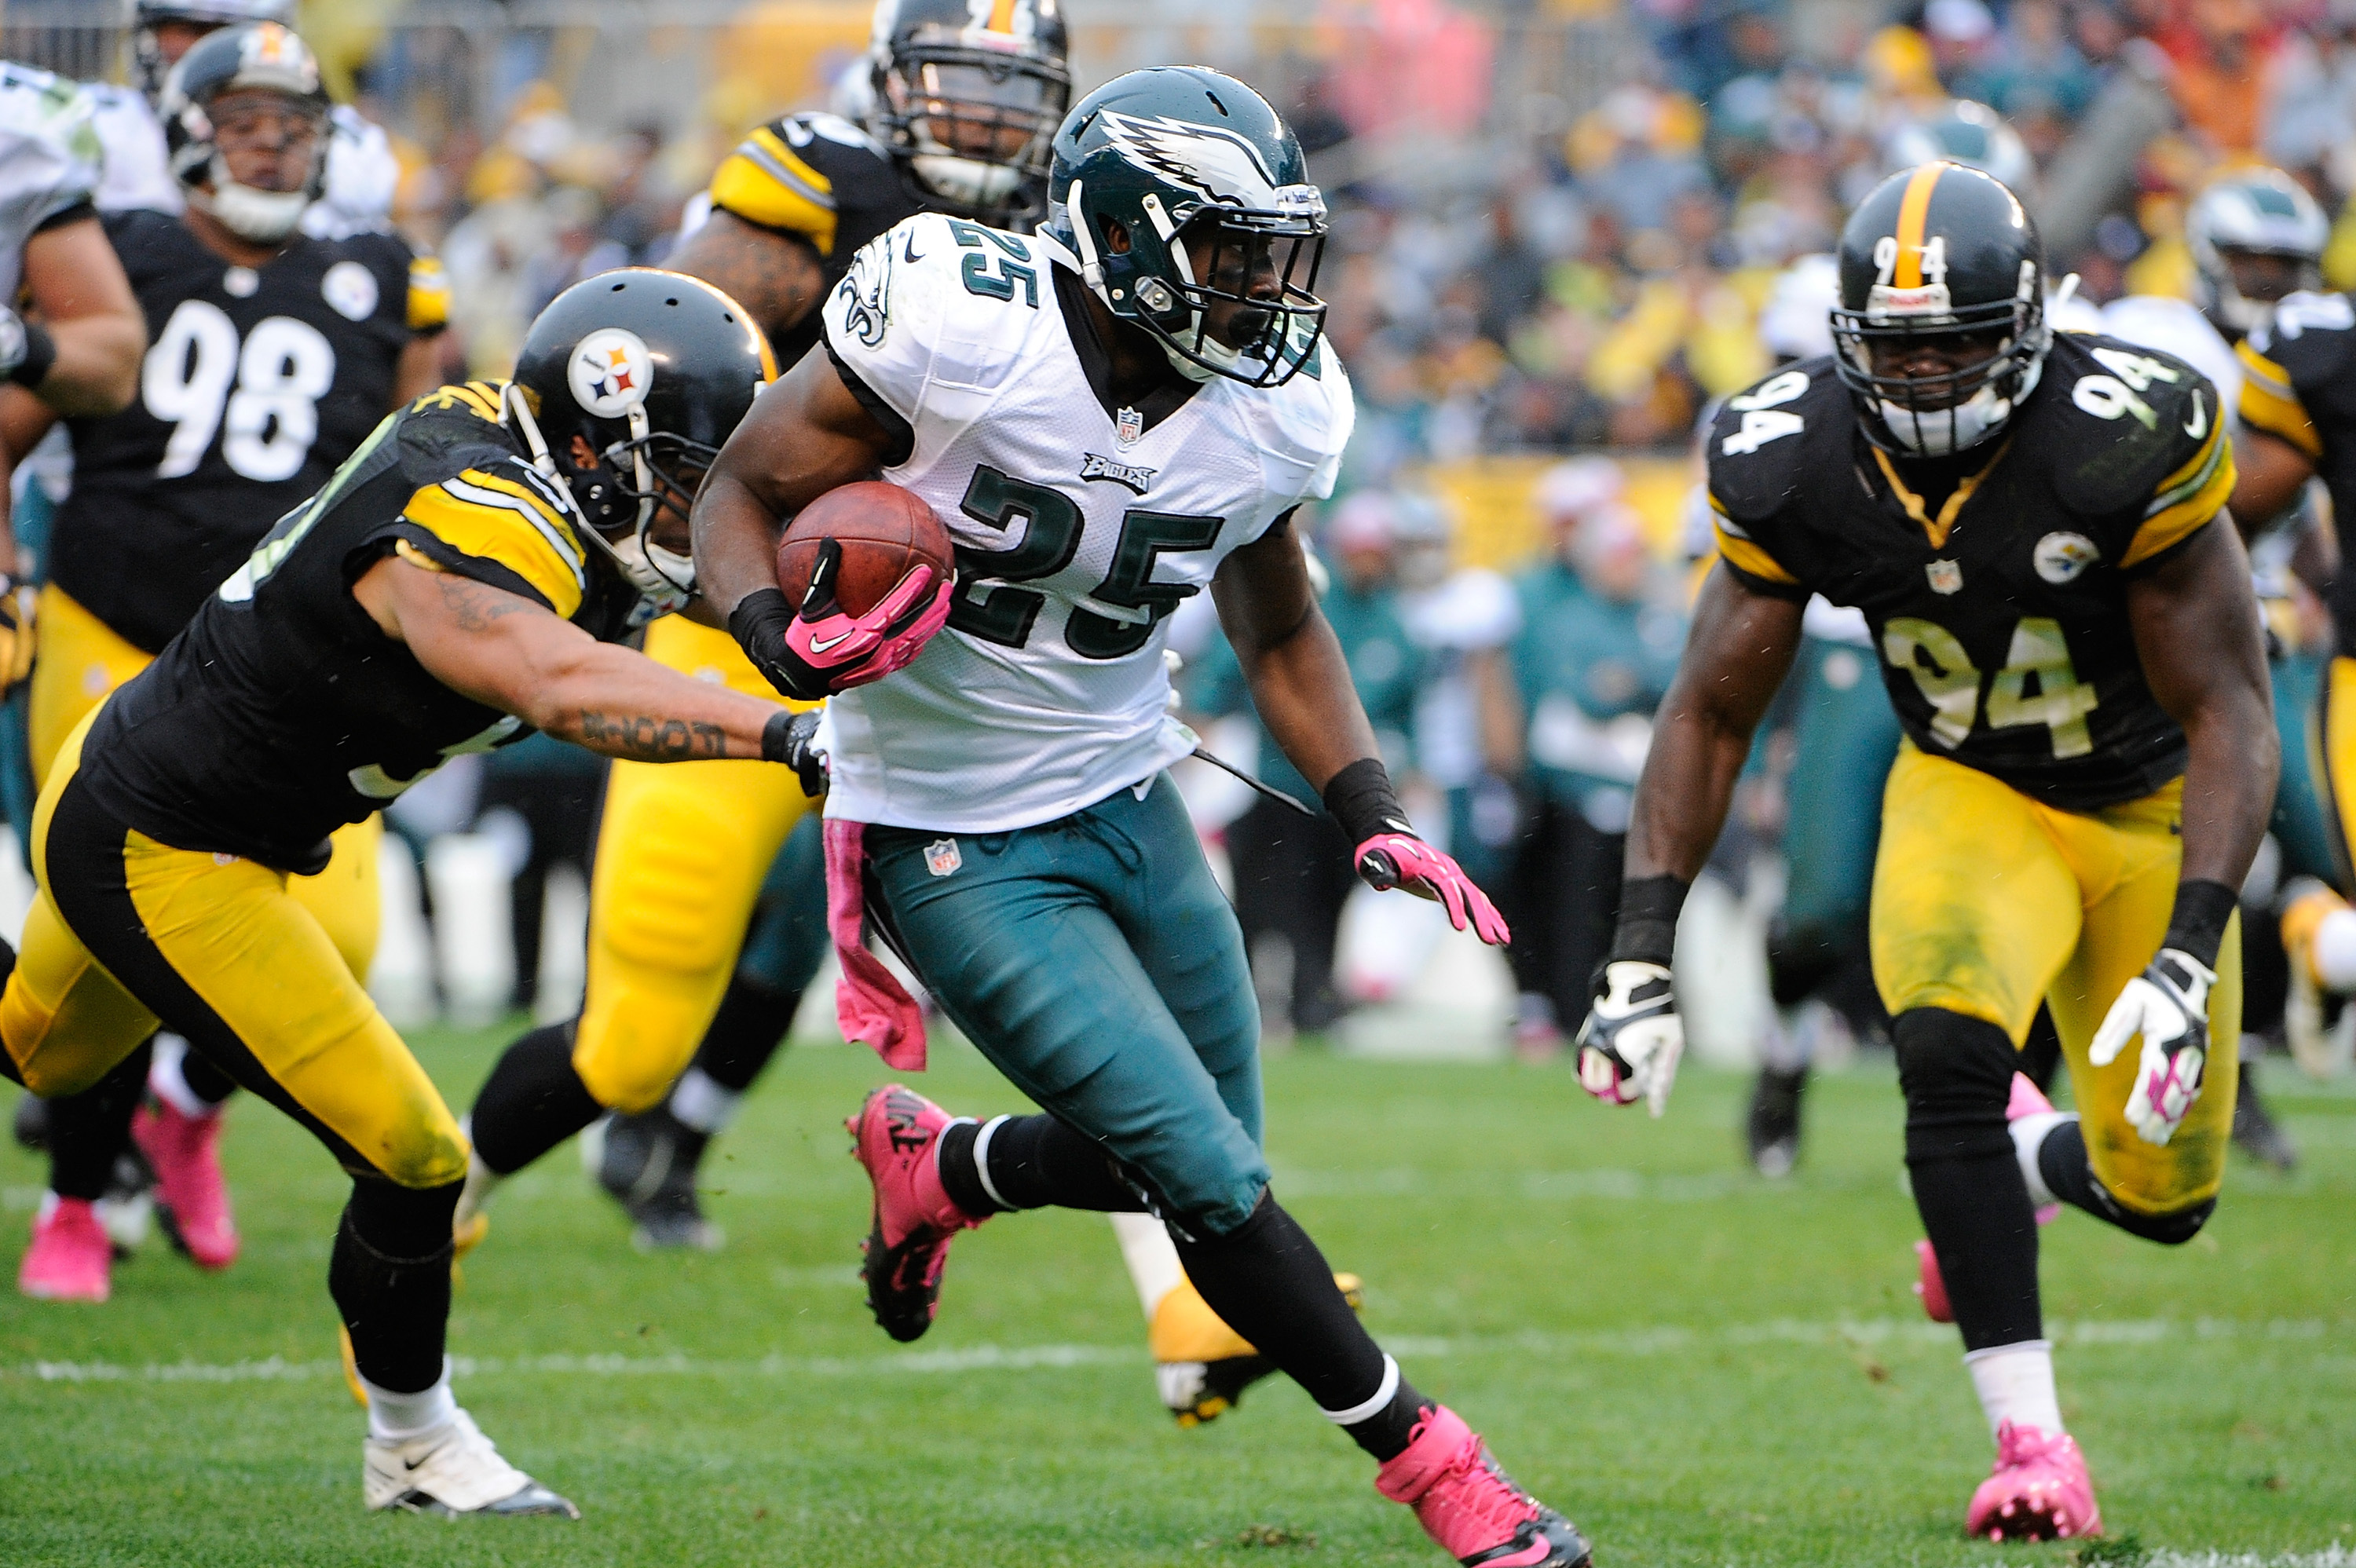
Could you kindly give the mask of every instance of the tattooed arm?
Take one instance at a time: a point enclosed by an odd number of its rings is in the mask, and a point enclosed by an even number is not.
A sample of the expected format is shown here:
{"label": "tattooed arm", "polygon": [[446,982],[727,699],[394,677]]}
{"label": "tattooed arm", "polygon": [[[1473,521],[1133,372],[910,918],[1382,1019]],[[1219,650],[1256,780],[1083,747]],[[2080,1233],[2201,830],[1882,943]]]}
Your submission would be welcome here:
{"label": "tattooed arm", "polygon": [[386,635],[406,645],[423,667],[452,690],[515,716],[543,731],[607,755],[650,762],[763,757],[764,731],[783,708],[671,670],[626,647],[602,643],[538,603],[458,574],[428,569],[408,559],[390,556],[369,570],[353,587],[354,596]]}
{"label": "tattooed arm", "polygon": [[823,296],[826,283],[816,248],[807,239],[758,227],[723,210],[713,210],[708,221],[662,261],[666,269],[696,277],[724,292],[745,308],[760,329],[774,340],[798,325]]}

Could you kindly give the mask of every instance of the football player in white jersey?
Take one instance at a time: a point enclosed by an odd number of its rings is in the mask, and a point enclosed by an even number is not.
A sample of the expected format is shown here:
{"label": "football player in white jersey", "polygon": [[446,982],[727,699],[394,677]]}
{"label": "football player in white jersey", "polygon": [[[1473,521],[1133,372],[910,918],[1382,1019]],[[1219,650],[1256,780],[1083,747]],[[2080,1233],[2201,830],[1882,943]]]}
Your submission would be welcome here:
{"label": "football player in white jersey", "polygon": [[[1267,729],[1340,819],[1367,880],[1442,900],[1455,923],[1501,944],[1505,923],[1454,863],[1408,828],[1290,528],[1296,508],[1330,492],[1354,415],[1348,379],[1321,341],[1324,307],[1313,292],[1325,213],[1294,135],[1251,88],[1191,66],[1130,72],[1077,104],[1056,134],[1046,228],[1025,239],[935,214],[911,218],[868,246],[824,306],[824,340],[757,409],[717,461],[694,514],[698,578],[753,660],[788,696],[834,695],[814,739],[831,773],[825,827],[832,931],[846,965],[843,1023],[901,1069],[922,1066],[922,1018],[857,939],[862,903],[958,1026],[1046,1114],[973,1121],[894,1084],[873,1093],[851,1123],[875,1198],[864,1273],[878,1323],[905,1341],[930,1327],[950,1240],[999,1211],[1050,1206],[1157,1213],[1205,1300],[1380,1462],[1377,1483],[1461,1562],[1570,1568],[1590,1557],[1576,1528],[1506,1478],[1461,1417],[1418,1394],[1358,1323],[1314,1243],[1273,1198],[1260,1141],[1258,1014],[1235,916],[1212,879],[1166,768],[1195,742],[1166,711],[1165,617],[1209,586]],[[853,617],[833,602],[828,545],[798,612],[776,584],[780,519],[876,469],[928,501],[958,541],[957,581],[935,585],[920,565],[872,612]]]}

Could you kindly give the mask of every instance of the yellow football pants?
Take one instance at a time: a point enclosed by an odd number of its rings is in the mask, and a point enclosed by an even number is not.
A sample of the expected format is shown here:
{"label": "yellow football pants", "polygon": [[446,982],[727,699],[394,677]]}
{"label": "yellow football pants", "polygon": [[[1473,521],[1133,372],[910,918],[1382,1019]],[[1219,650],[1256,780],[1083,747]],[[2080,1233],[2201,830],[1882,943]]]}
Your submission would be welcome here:
{"label": "yellow football pants", "polygon": [[464,1178],[467,1143],[437,1091],[372,1001],[327,930],[291,888],[288,875],[236,856],[172,848],[127,827],[99,807],[76,779],[95,709],[64,741],[35,812],[32,848],[40,891],[29,915],[17,963],[0,997],[0,1038],[27,1087],[48,1097],[89,1089],[161,1024],[180,1033],[224,1071],[308,1126],[354,1175],[380,1175],[405,1188],[438,1188]]}
{"label": "yellow football pants", "polygon": [[2135,1044],[2102,1070],[2087,1061],[2088,1045],[2123,987],[2149,963],[2166,933],[2181,866],[2181,779],[2142,799],[2083,815],[2048,807],[1977,770],[1921,752],[1907,742],[1889,778],[1872,897],[1870,944],[1875,980],[1892,1016],[1915,1008],[1939,1008],[1998,1025],[2020,1046],[2041,1000],[2049,1003],[2065,1053],[2091,1165],[2101,1182],[2124,1206],[2147,1214],[2172,1213],[2214,1197],[2221,1186],[2238,1084],[2241,981],[2238,917],[2228,926],[2209,1004],[2211,1048],[2202,1093],[2167,1146],[2145,1144],[2123,1114],[2139,1068]]}
{"label": "yellow football pants", "polygon": [[[810,803],[792,770],[762,761],[729,760],[658,764],[616,761],[611,768],[594,868],[584,1003],[572,1060],[581,1081],[600,1104],[629,1114],[659,1104],[691,1058],[718,1009],[739,955],[763,880],[785,839]],[[673,615],[649,627],[645,653],[673,669],[768,701],[781,700],[729,635]]]}
{"label": "yellow football pants", "polygon": [[[154,656],[124,639],[55,584],[42,588],[37,613],[39,649],[29,683],[28,738],[35,787],[42,787],[67,740],[106,697],[151,664]],[[381,916],[379,857],[383,830],[380,816],[372,816],[333,834],[333,860],[320,874],[292,879],[288,891],[312,912],[358,977],[366,979],[379,936]]]}
{"label": "yellow football pants", "polygon": [[2320,729],[2320,787],[2328,796],[2325,816],[2344,892],[2351,885],[2351,866],[2356,866],[2356,659],[2335,656],[2324,675]]}

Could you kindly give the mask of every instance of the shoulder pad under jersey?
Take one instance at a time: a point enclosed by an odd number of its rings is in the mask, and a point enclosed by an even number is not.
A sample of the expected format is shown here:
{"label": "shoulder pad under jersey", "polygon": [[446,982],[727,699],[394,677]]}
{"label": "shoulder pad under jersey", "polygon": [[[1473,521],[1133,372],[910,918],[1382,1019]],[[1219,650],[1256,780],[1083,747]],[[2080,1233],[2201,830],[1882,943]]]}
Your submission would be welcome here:
{"label": "shoulder pad under jersey", "polygon": [[95,104],[80,85],[37,69],[10,62],[0,62],[0,209],[8,216],[8,242],[18,244],[48,219],[92,201],[102,177],[103,151],[94,123]]}
{"label": "shoulder pad under jersey", "polygon": [[2056,495],[2070,510],[2091,518],[2132,511],[2139,517],[2168,480],[2204,453],[2225,450],[2220,429],[2227,421],[2215,388],[2193,365],[2163,351],[2101,335],[2059,335],[2042,370],[2042,385],[2021,418],[2051,422],[2015,436],[2035,442],[2051,468]]}
{"label": "shoulder pad under jersey", "polygon": [[848,197],[863,200],[862,182],[899,181],[898,171],[882,147],[851,123],[829,114],[799,114],[772,122],[751,132],[715,170],[710,187],[712,205],[755,226],[803,236],[824,255],[833,254],[840,216]]}
{"label": "shoulder pad under jersey", "polygon": [[1797,361],[1725,400],[1703,435],[1709,493],[1724,514],[1744,523],[1770,517],[1799,494],[1804,476],[1829,462],[1847,467],[1850,462],[1850,436],[1858,415],[1855,401],[1839,380],[1831,356]]}

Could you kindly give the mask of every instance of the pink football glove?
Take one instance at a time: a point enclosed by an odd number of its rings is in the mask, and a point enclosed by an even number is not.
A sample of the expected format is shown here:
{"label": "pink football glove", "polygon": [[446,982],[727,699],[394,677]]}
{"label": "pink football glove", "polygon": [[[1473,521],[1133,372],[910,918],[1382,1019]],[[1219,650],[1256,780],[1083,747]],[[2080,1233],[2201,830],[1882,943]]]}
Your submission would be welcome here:
{"label": "pink football glove", "polygon": [[1442,903],[1454,930],[1464,931],[1469,923],[1483,942],[1494,946],[1504,946],[1511,940],[1508,926],[1488,897],[1472,881],[1451,857],[1412,835],[1386,831],[1364,841],[1353,854],[1360,876],[1379,891],[1397,888]]}
{"label": "pink football glove", "polygon": [[831,594],[831,555],[839,555],[839,545],[827,540],[808,597],[785,633],[787,648],[830,694],[878,680],[909,664],[949,618],[954,578],[937,579],[933,567],[921,565],[912,569],[871,611],[855,618],[841,609]]}

